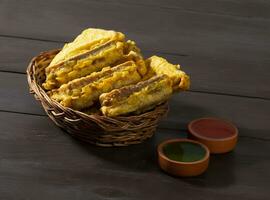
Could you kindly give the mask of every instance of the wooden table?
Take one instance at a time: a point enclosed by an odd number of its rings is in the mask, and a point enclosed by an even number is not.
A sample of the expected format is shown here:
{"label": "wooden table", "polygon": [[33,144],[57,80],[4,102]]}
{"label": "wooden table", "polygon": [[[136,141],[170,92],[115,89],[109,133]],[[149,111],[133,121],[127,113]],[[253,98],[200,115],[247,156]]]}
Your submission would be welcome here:
{"label": "wooden table", "polygon": [[[0,200],[17,199],[34,200],[117,199],[178,199],[269,199],[270,193],[270,24],[270,2],[263,0],[221,0],[217,1],[173,0],[148,0],[140,1],[114,0],[83,0],[79,1],[63,0],[30,0],[26,1],[2,0],[0,6],[0,106]],[[127,34],[128,38],[136,40],[146,56],[155,54],[163,56],[173,63],[180,63],[192,77],[192,87],[190,91],[176,95],[170,102],[171,106],[170,114],[160,125],[154,137],[142,144],[121,148],[103,148],[81,143],[67,135],[50,121],[40,106],[29,93],[25,73],[27,65],[31,58],[42,51],[62,47],[64,42],[69,41],[87,27],[99,27],[118,30]],[[212,155],[208,172],[200,176],[192,178],[175,178],[167,175],[160,170],[157,164],[156,153],[156,145],[167,138],[186,137],[187,124],[190,120],[206,116],[212,116],[232,120],[240,129],[240,139],[236,151],[223,155]]]}

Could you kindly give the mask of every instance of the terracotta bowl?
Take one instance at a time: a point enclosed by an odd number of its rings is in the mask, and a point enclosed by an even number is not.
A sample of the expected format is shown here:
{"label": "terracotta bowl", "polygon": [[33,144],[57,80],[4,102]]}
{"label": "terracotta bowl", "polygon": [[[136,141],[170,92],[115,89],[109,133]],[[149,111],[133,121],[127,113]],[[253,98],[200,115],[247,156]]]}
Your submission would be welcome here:
{"label": "terracotta bowl", "polygon": [[[210,155],[208,148],[204,145],[196,141],[187,139],[171,139],[165,141],[158,145],[157,152],[158,150],[158,161],[161,169],[170,174],[176,176],[188,177],[192,176],[196,176],[201,174],[207,170],[209,162],[209,153]],[[199,160],[191,162],[184,162],[173,160],[169,158],[165,155],[164,151],[164,147],[169,144],[178,143],[183,143],[183,142],[187,143],[186,142],[198,145],[199,146],[205,151],[205,155]]]}
{"label": "terracotta bowl", "polygon": [[238,129],[231,123],[227,121],[219,119],[213,118],[200,118],[189,123],[188,128],[188,129],[190,133],[190,138],[194,139],[206,145],[210,151],[210,153],[218,154],[227,152],[232,151],[235,147],[237,143],[238,137]]}

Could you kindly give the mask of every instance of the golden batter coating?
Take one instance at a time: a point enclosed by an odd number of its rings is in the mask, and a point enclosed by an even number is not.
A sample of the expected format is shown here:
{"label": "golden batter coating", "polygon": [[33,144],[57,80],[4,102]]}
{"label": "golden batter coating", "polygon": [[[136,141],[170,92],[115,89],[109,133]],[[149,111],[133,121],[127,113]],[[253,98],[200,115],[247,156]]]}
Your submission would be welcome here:
{"label": "golden batter coating", "polygon": [[108,42],[102,45],[97,47],[94,49],[75,56],[56,65],[51,66],[46,68],[46,80],[42,87],[48,90],[60,87],[61,85],[70,81],[74,79],[82,77],[88,75],[93,72],[100,71],[104,67],[108,66],[114,63],[118,60],[123,57],[124,43],[120,42],[112,41],[113,42]]}
{"label": "golden batter coating", "polygon": [[137,52],[131,51],[127,54],[123,55],[124,56],[115,63],[112,65],[117,65],[128,61],[132,61],[135,62],[138,67],[138,69],[141,75],[144,76],[147,72],[147,68],[144,60]]}
{"label": "golden batter coating", "polygon": [[164,75],[157,75],[145,81],[140,82],[135,85],[131,85],[123,87],[119,89],[115,89],[111,92],[102,94],[99,98],[102,107],[101,108],[102,113],[107,116],[112,117],[129,114],[130,113],[140,113],[152,108],[155,106],[164,102],[171,96],[172,92],[172,83],[168,76]]}
{"label": "golden batter coating", "polygon": [[138,48],[135,42],[136,41],[129,40],[125,42],[124,50],[124,54],[127,54],[132,51],[133,52],[137,53],[142,59],[142,56],[140,48]]}
{"label": "golden batter coating", "polygon": [[135,42],[130,40],[128,40],[128,41],[124,43],[124,55],[115,63],[112,65],[116,65],[129,61],[134,61],[138,67],[140,71],[140,74],[144,76],[147,72],[147,68],[145,62],[141,53],[141,50],[137,47]]}
{"label": "golden batter coating", "polygon": [[64,45],[64,46],[60,52],[56,55],[50,64],[49,67],[56,65],[75,56],[86,52],[106,43],[110,41],[119,41],[124,42],[125,36],[123,33],[110,30],[99,29],[95,28],[89,28],[84,30],[81,34],[76,37],[74,41]]}
{"label": "golden batter coating", "polygon": [[128,85],[136,83],[140,81],[142,76],[140,75],[139,70],[135,63],[133,61],[129,61],[114,67],[107,67],[103,68],[101,72],[95,72],[85,77],[79,78],[62,85],[59,89],[53,90],[48,94],[52,97],[51,98],[59,102],[64,106],[72,108],[77,110],[81,110],[89,107],[94,104],[102,93],[108,92],[116,88],[119,88]]}
{"label": "golden batter coating", "polygon": [[149,70],[146,76],[147,77],[151,76],[155,74],[160,75],[164,74],[168,76],[172,81],[174,90],[185,90],[189,89],[190,85],[190,79],[188,75],[184,72],[180,70],[180,65],[174,65],[170,63],[165,59],[157,56],[152,56],[146,60],[146,63],[149,68]]}

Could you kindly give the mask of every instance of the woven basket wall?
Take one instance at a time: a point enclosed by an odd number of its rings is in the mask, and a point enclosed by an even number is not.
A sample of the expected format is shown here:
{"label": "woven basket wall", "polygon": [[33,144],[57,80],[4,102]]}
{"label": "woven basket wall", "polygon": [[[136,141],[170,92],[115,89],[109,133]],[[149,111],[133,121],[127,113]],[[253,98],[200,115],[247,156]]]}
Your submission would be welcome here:
{"label": "woven basket wall", "polygon": [[70,134],[75,137],[86,142],[100,146],[123,146],[140,143],[146,139],[151,137],[155,131],[158,123],[163,116],[168,112],[168,104],[166,103],[158,106],[154,109],[142,114],[134,116],[125,116],[113,118],[95,114],[94,115],[90,115],[68,108],[64,107],[56,101],[51,100],[41,86],[45,79],[45,69],[54,57],[60,50],[51,50],[53,51],[44,52],[32,59],[27,69],[27,76],[30,89],[30,93],[33,93],[35,97],[42,105],[47,114],[55,123],[55,124],[64,129]]}

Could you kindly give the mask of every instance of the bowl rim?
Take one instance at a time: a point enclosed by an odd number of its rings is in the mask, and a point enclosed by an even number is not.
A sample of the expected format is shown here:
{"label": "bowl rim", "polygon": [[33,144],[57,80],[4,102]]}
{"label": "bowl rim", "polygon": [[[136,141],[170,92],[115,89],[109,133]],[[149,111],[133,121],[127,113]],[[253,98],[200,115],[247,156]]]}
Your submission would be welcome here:
{"label": "bowl rim", "polygon": [[[157,148],[158,154],[158,156],[170,163],[172,163],[180,165],[193,165],[197,164],[202,163],[208,160],[210,156],[210,152],[207,146],[197,141],[185,138],[176,138],[174,139],[169,139],[164,141],[159,144]],[[184,162],[173,160],[169,158],[164,154],[163,149],[165,145],[173,143],[180,143],[183,142],[188,142],[199,145],[200,146],[205,150],[205,154],[203,158],[199,160],[191,162]]]}
{"label": "bowl rim", "polygon": [[[191,121],[188,125],[188,130],[190,134],[200,139],[206,140],[209,141],[227,141],[232,140],[238,137],[239,132],[237,127],[231,122],[227,120],[219,118],[211,117],[202,117],[204,118],[199,118]],[[199,134],[195,131],[194,131],[192,127],[193,125],[194,124],[200,121],[204,121],[205,120],[213,120],[220,121],[229,125],[233,130],[233,135],[228,137],[220,138],[215,138],[209,137]]]}

